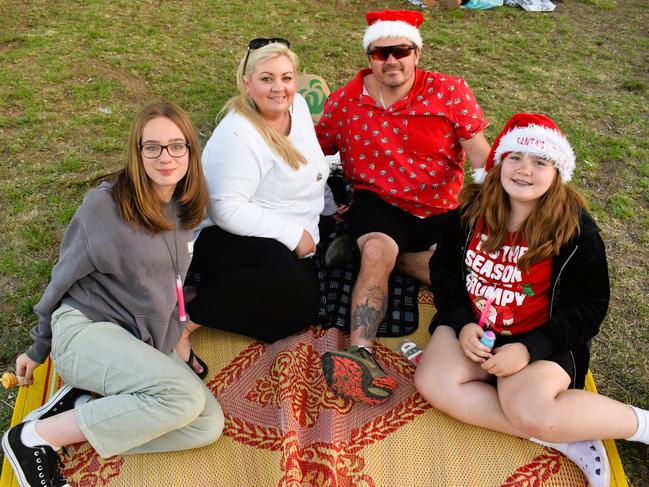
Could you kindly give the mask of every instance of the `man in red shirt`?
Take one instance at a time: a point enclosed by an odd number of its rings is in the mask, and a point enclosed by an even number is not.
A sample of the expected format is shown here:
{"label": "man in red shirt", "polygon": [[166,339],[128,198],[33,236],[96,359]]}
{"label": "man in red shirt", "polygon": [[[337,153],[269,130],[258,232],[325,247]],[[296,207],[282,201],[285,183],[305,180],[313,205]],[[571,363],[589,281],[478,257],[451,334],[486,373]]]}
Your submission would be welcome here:
{"label": "man in red shirt", "polygon": [[444,214],[457,206],[457,195],[463,183],[465,153],[473,169],[481,171],[490,149],[482,131],[488,124],[473,94],[463,79],[443,74],[418,70],[417,66],[423,42],[418,28],[423,20],[422,13],[413,11],[383,11],[367,13],[368,26],[363,41],[369,60],[369,69],[362,69],[351,82],[330,95],[325,105],[325,111],[316,129],[324,154],[340,153],[345,176],[354,188],[354,199],[347,217],[351,236],[360,249],[361,259],[360,271],[352,293],[351,324],[351,348],[327,353],[323,357],[323,371],[329,387],[340,395],[375,404],[390,398],[397,382],[382,370],[371,353],[371,346],[387,309],[388,277],[395,267],[424,283],[428,283],[428,262],[444,223]]}

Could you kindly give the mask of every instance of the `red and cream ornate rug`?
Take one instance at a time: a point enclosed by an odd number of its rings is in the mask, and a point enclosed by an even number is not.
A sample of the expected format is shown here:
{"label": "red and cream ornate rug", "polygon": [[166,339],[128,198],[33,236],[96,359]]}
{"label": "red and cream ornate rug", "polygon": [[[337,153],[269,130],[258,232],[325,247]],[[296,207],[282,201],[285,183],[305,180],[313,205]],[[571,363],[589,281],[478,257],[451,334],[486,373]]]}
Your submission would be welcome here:
{"label": "red and cream ornate rug", "polygon": [[[195,332],[192,338],[195,352],[207,362],[212,372],[207,384],[222,405],[226,418],[223,437],[209,447],[182,452],[100,458],[87,443],[69,449],[64,457],[65,473],[73,486],[329,486],[333,487],[412,486],[585,486],[587,482],[577,467],[559,453],[513,437],[462,424],[431,408],[416,391],[412,382],[415,367],[397,351],[403,339],[381,339],[376,356],[398,381],[399,387],[391,399],[380,407],[359,404],[337,397],[327,389],[321,370],[321,356],[325,351],[345,347],[347,338],[337,329],[322,330],[313,327],[299,334],[268,346],[242,336],[205,329]],[[37,385],[20,391],[12,423],[17,423],[32,409],[41,405],[60,384],[49,362],[38,370]],[[410,337],[422,347],[428,339],[427,326],[434,312],[431,294],[422,291],[419,298],[421,327]],[[625,486],[626,482],[613,441],[607,447],[613,468],[612,485]],[[5,461],[0,486],[16,486],[11,469]]]}

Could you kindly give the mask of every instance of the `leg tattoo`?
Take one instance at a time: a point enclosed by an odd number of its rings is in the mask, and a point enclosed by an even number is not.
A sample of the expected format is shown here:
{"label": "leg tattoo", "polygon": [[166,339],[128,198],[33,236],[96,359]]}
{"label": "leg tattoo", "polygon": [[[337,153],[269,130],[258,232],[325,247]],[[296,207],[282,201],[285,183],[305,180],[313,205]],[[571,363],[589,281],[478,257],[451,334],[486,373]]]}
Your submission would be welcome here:
{"label": "leg tattoo", "polygon": [[388,299],[387,294],[383,292],[379,286],[371,286],[368,290],[365,302],[358,305],[352,310],[351,325],[352,331],[361,329],[362,337],[365,339],[371,340],[375,338],[379,325],[384,317],[387,310],[387,303]]}

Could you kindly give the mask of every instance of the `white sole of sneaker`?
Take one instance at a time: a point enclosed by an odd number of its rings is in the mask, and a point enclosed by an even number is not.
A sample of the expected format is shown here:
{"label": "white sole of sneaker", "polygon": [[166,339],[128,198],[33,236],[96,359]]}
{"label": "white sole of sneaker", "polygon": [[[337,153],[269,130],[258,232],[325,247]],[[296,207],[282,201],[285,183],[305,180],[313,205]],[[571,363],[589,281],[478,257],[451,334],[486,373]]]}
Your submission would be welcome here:
{"label": "white sole of sneaker", "polygon": [[13,451],[11,448],[8,440],[9,430],[7,430],[4,434],[2,438],[2,447],[7,458],[12,467],[16,479],[21,487],[30,487],[20,467],[20,464]]}
{"label": "white sole of sneaker", "polygon": [[62,397],[68,393],[73,387],[70,385],[66,384],[57,391],[54,396],[47,401],[44,405],[30,412],[22,421],[33,421],[39,419],[43,413],[47,410]]}

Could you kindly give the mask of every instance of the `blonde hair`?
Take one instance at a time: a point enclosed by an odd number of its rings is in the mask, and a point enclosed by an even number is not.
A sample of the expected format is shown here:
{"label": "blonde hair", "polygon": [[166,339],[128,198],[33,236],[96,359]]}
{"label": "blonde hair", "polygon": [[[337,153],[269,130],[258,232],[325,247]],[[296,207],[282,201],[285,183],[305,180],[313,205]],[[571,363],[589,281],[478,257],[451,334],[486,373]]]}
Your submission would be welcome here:
{"label": "blonde hair", "polygon": [[299,169],[300,165],[307,163],[306,159],[294,146],[289,139],[278,131],[258,113],[254,102],[247,92],[246,81],[253,72],[258,64],[270,59],[281,56],[286,56],[293,65],[296,77],[299,63],[297,55],[287,46],[281,43],[272,43],[258,49],[250,50],[242,59],[237,70],[237,84],[240,94],[228,100],[217,116],[219,122],[227,113],[234,111],[247,119],[259,133],[269,146],[295,170]]}
{"label": "blonde hair", "polygon": [[[581,210],[587,210],[587,204],[583,197],[573,188],[562,181],[557,172],[549,189],[539,199],[534,209],[516,232],[515,240],[520,236],[525,239],[529,250],[518,260],[518,267],[526,272],[529,266],[558,254],[561,247],[579,234]],[[498,164],[489,170],[483,184],[470,183],[463,187],[460,193],[461,216],[464,223],[474,228],[479,222],[486,227],[488,238],[481,246],[486,253],[498,251],[507,241],[507,225],[511,209],[508,195],[501,183],[502,164]]]}
{"label": "blonde hair", "polygon": [[152,182],[145,172],[140,147],[141,139],[144,128],[150,120],[160,117],[165,117],[174,123],[182,132],[188,144],[189,157],[187,173],[176,185],[173,198],[179,204],[181,225],[186,229],[194,228],[201,222],[205,214],[208,198],[208,194],[200,157],[200,143],[195,129],[186,111],[172,103],[158,102],[147,106],[137,115],[132,125],[128,142],[125,167],[114,175],[113,180],[112,196],[117,206],[122,220],[131,225],[140,227],[153,234],[173,228],[165,214],[164,203],[157,195],[152,186]]}

